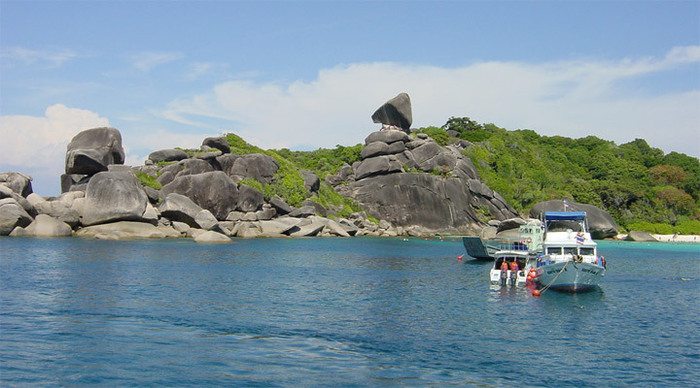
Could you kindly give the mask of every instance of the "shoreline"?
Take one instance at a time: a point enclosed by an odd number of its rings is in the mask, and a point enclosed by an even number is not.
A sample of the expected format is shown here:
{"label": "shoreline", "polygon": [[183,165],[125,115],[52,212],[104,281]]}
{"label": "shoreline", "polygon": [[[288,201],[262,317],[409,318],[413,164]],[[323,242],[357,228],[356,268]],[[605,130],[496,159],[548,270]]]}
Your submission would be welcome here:
{"label": "shoreline", "polygon": [[[644,241],[647,242],[652,242],[675,243],[689,243],[700,244],[700,235],[690,235],[668,234],[649,234],[657,241]],[[619,241],[626,241],[628,234],[619,234],[613,239]]]}

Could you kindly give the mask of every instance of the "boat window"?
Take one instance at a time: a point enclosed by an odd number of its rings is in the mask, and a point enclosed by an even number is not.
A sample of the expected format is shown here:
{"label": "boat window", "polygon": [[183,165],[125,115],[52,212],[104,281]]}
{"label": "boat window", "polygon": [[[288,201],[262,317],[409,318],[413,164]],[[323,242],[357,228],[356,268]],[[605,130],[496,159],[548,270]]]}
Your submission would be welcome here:
{"label": "boat window", "polygon": [[577,248],[575,247],[564,247],[564,254],[577,254]]}
{"label": "boat window", "polygon": [[581,255],[594,255],[594,248],[590,248],[586,247],[587,248],[582,247],[578,249]]}
{"label": "boat window", "polygon": [[561,254],[561,248],[559,247],[548,247],[547,250],[547,254]]}

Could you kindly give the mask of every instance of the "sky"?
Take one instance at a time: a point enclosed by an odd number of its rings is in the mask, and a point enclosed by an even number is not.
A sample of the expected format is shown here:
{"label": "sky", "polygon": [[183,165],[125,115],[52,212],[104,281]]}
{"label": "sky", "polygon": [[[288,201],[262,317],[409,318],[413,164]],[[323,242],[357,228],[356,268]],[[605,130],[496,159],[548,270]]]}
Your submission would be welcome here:
{"label": "sky", "polygon": [[465,116],[513,130],[527,128],[549,136],[583,137],[593,135],[621,144],[641,137],[666,152],[676,151],[700,157],[700,1],[551,2],[547,1],[360,2],[318,1],[252,2],[220,1],[117,1],[105,2],[0,0],[0,171],[19,171],[32,175],[35,193],[58,195],[67,142],[82,129],[111,125],[121,131],[129,165],[140,165],[153,150],[175,147],[198,148],[205,137],[233,131],[261,148],[312,149],[357,144],[380,126],[369,119],[376,108],[402,91],[411,95],[414,127],[441,126],[452,116]]}

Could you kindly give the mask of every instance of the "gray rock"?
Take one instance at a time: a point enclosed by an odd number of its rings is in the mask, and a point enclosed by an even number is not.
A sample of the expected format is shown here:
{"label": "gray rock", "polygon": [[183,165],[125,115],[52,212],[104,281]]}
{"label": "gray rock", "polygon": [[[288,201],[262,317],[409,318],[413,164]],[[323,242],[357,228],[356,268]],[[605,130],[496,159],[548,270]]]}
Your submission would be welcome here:
{"label": "gray rock", "polygon": [[307,205],[305,206],[301,206],[303,207],[293,209],[289,214],[290,217],[303,218],[305,218],[315,214],[315,209],[313,206]]}
{"label": "gray rock", "polygon": [[262,193],[256,189],[247,185],[241,184],[238,189],[239,190],[237,204],[236,208],[243,212],[254,212],[261,208],[261,207],[264,202],[264,198]]}
{"label": "gray rock", "polygon": [[61,192],[63,193],[75,191],[85,191],[88,183],[91,176],[82,174],[62,174],[60,177],[61,188]]}
{"label": "gray rock", "polygon": [[[421,146],[427,143],[425,140],[421,139],[416,139],[405,143],[406,148],[412,150]],[[425,135],[426,134],[420,133],[419,136],[421,135]]]}
{"label": "gray rock", "polygon": [[216,162],[217,162],[221,170],[222,171],[226,172],[228,174],[231,169],[232,168],[235,161],[237,159],[241,157],[241,155],[227,153],[216,158]]}
{"label": "gray rock", "polygon": [[142,187],[148,198],[149,202],[153,204],[157,204],[161,202],[162,200],[162,196],[159,190],[146,186]]}
{"label": "gray rock", "polygon": [[220,150],[224,154],[232,152],[231,151],[230,147],[226,138],[222,136],[223,137],[209,137],[204,139],[201,146],[206,146]]}
{"label": "gray rock", "polygon": [[[404,152],[397,154],[396,155],[397,159],[405,168],[410,169],[417,168],[418,164],[413,156],[412,152],[409,150],[405,150]],[[397,144],[403,144],[401,143],[394,143]]]}
{"label": "gray rock", "polygon": [[269,202],[275,209],[277,213],[278,214],[282,215],[287,214],[293,211],[294,209],[289,205],[280,197],[276,195],[271,198],[270,198]]}
{"label": "gray rock", "polygon": [[303,237],[316,236],[326,225],[326,219],[319,217],[310,217],[309,220],[312,221],[304,225],[300,225],[296,226],[288,231],[289,235],[293,237]]}
{"label": "gray rock", "polygon": [[395,142],[406,142],[410,140],[409,136],[405,132],[397,130],[389,129],[387,130],[383,130],[370,133],[365,139],[365,144],[366,146],[372,143],[377,142],[383,142],[387,144],[391,144]]}
{"label": "gray rock", "polygon": [[238,157],[234,160],[232,166],[227,170],[222,170],[225,172],[231,177],[236,180],[247,178],[255,179],[263,183],[270,183],[274,180],[274,175],[279,168],[278,164],[272,157],[261,154],[249,154]]}
{"label": "gray rock", "polygon": [[503,220],[497,225],[497,233],[504,232],[502,231],[508,230],[517,229],[522,225],[526,224],[527,221],[521,218],[517,217],[516,218],[512,218]]}
{"label": "gray rock", "polygon": [[[162,216],[172,221],[176,221],[184,223],[191,227],[205,229],[216,223],[216,218],[212,219],[213,215],[208,211],[209,217],[203,213],[203,209],[189,198],[183,195],[176,193],[170,193],[165,198],[164,202],[159,206],[159,210]],[[203,221],[204,225],[199,223]]]}
{"label": "gray rock", "polygon": [[109,164],[123,164],[125,155],[122,145],[122,138],[120,133],[117,129],[103,127],[84,130],[76,135],[67,146],[65,169],[66,174],[84,174],[91,175],[101,171],[106,171]]}
{"label": "gray rock", "polygon": [[229,213],[236,208],[239,201],[239,190],[229,176],[220,171],[215,171],[192,175],[179,176],[161,189],[161,193],[166,196],[171,193],[181,194],[186,196],[199,206],[210,211],[218,220],[225,220]]}
{"label": "gray rock", "polygon": [[73,200],[68,201],[57,200],[55,201],[45,201],[36,203],[35,208],[39,214],[42,214],[50,216],[73,227],[77,227],[80,223],[80,216],[78,212],[70,207],[72,206]]}
{"label": "gray rock", "polygon": [[328,213],[328,209],[325,208],[325,207],[318,203],[310,200],[307,200],[302,203],[302,208],[308,207],[312,207],[314,209],[314,213],[315,215],[319,215],[323,217],[326,217]]}
{"label": "gray rock", "polygon": [[644,242],[658,242],[658,240],[653,236],[650,233],[641,231],[630,231],[625,239],[625,240],[629,241]]}
{"label": "gray rock", "polygon": [[150,160],[154,163],[178,161],[183,160],[188,158],[188,154],[184,151],[179,149],[165,149],[161,150],[158,150],[151,153],[148,158]]}
{"label": "gray rock", "polygon": [[231,211],[227,216],[226,220],[229,221],[238,221],[242,220],[245,215],[245,213],[238,211]]}
{"label": "gray rock", "polygon": [[318,176],[312,172],[307,170],[300,170],[304,183],[305,187],[309,192],[314,193],[318,192],[320,185],[320,180]]}
{"label": "gray rock", "polygon": [[324,229],[325,230],[331,235],[342,237],[350,237],[350,235],[343,225],[333,220],[328,219],[330,220],[327,220],[326,225]]}
{"label": "gray rock", "polygon": [[255,213],[256,215],[256,219],[259,220],[270,220],[274,218],[277,214],[276,210],[272,207],[269,204],[267,208],[263,204],[263,208]]}
{"label": "gray rock", "polygon": [[259,224],[263,236],[269,237],[272,236],[280,236],[288,232],[295,227],[299,223],[299,219],[295,218],[286,217],[273,220],[260,221]]}
{"label": "gray rock", "polygon": [[39,214],[31,224],[18,233],[19,236],[38,237],[66,237],[72,235],[72,230],[69,225],[53,218],[53,217],[43,214]]}
{"label": "gray rock", "polygon": [[443,178],[428,174],[398,173],[387,175],[380,175],[359,180],[351,184],[352,190],[352,197],[361,204],[368,213],[380,219],[386,220],[397,226],[407,227],[417,225],[434,230],[455,233],[470,233],[480,229],[480,222],[472,206],[474,199],[472,195],[461,180],[456,178]]}
{"label": "gray rock", "polygon": [[21,173],[15,172],[9,172],[5,173],[0,173],[0,184],[3,184],[9,188],[14,192],[19,195],[25,198],[33,192],[31,183],[32,179],[30,176]]}
{"label": "gray rock", "polygon": [[100,172],[93,176],[87,186],[85,194],[85,199],[79,212],[81,223],[86,226],[123,220],[128,221],[138,221],[142,219],[148,200],[138,181],[131,172]]}
{"label": "gray rock", "polygon": [[158,210],[154,208],[152,204],[149,202],[147,202],[145,211],[144,212],[142,216],[142,221],[150,223],[157,226],[158,222],[160,214]]}
{"label": "gray rock", "polygon": [[0,200],[0,236],[6,236],[10,234],[15,227],[26,227],[33,221],[30,216],[14,198],[5,198]]}
{"label": "gray rock", "polygon": [[165,167],[161,170],[161,174],[157,179],[160,184],[164,186],[172,182],[177,178],[182,176],[202,174],[208,172],[213,172],[214,168],[206,160],[196,159],[186,159],[174,164]]}
{"label": "gray rock", "polygon": [[218,149],[206,146],[201,146],[200,151],[200,152],[196,154],[195,158],[208,161],[210,163],[212,162],[210,161],[215,161],[218,156],[219,158],[222,154],[222,151]]}
{"label": "gray rock", "polygon": [[[571,201],[567,201],[567,211],[586,211],[590,233],[594,239],[600,239],[617,236],[619,228],[609,213],[597,207],[592,205],[576,203]],[[564,200],[551,200],[536,204],[530,211],[530,216],[534,218],[540,219],[541,214],[546,211],[564,211]]]}
{"label": "gray rock", "polygon": [[178,237],[181,235],[173,230],[171,233],[166,233],[166,229],[157,227],[151,224],[147,223],[128,221],[118,221],[120,222],[96,225],[83,228],[75,232],[76,237],[115,240],[144,239],[174,237]]}
{"label": "gray rock", "polygon": [[194,237],[194,241],[198,243],[230,243],[231,239],[224,234],[212,231],[208,231],[199,234]]}
{"label": "gray rock", "polygon": [[412,123],[412,114],[410,96],[406,93],[400,93],[400,94],[388,101],[380,107],[373,113],[372,118],[373,122],[388,125],[392,125],[407,130],[409,129]]}
{"label": "gray rock", "polygon": [[402,171],[401,163],[397,161],[391,161],[388,156],[378,156],[376,157],[366,159],[361,162],[354,171],[355,176],[357,180],[360,180],[367,177],[375,175],[388,174]]}
{"label": "gray rock", "polygon": [[335,175],[330,175],[326,177],[326,182],[332,186],[336,186],[344,182],[354,181],[354,172],[353,167],[345,163],[339,170]]}

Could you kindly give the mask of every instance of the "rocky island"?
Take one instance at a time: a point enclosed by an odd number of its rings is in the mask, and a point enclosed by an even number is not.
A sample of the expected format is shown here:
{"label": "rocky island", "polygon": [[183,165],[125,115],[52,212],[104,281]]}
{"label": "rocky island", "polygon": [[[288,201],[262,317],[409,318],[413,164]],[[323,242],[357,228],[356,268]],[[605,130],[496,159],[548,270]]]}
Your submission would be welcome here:
{"label": "rocky island", "polygon": [[[315,170],[303,168],[290,150],[264,150],[249,144],[235,134],[205,138],[198,149],[166,149],[153,151],[142,166],[126,166],[121,132],[114,128],[94,128],[80,132],[68,144],[65,161],[65,173],[60,178],[62,194],[54,198],[44,198],[32,192],[31,177],[15,172],[0,174],[0,235],[19,236],[71,236],[110,239],[190,237],[199,242],[229,242],[231,237],[376,236],[493,235],[525,223],[525,217],[500,194],[483,181],[467,151],[474,143],[458,138],[456,131],[443,131],[450,141],[444,141],[426,131],[411,130],[412,114],[410,97],[402,92],[378,108],[370,118],[382,128],[368,134],[363,145],[341,148],[347,155],[334,161],[332,166]],[[611,215],[597,207],[568,200],[570,210],[586,210],[591,220],[591,229],[596,238],[615,237],[619,228]],[[533,204],[529,215],[536,218],[543,210],[562,210],[563,201],[553,200]]]}

